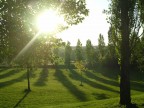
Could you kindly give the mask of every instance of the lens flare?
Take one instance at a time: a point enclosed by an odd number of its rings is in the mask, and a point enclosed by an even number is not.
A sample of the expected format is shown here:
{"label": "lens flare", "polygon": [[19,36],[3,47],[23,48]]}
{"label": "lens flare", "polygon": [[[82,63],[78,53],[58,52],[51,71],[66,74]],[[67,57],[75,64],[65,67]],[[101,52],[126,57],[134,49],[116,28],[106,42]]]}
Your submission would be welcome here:
{"label": "lens flare", "polygon": [[52,10],[46,10],[38,16],[37,21],[37,25],[38,29],[42,32],[49,32],[47,33],[52,32],[53,32],[57,29],[58,25],[62,24],[64,22],[62,17],[58,15],[56,11]]}

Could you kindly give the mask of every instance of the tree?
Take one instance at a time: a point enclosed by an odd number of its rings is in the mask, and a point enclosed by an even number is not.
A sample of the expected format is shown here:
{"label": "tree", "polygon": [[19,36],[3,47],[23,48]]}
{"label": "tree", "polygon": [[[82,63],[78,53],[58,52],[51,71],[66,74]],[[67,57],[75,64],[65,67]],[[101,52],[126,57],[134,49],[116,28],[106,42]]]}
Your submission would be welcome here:
{"label": "tree", "polygon": [[80,86],[83,86],[83,78],[82,80],[83,76],[83,71],[87,70],[86,69],[82,61],[76,61],[74,65],[75,65],[75,67],[79,70],[77,71],[81,73],[81,80],[80,78],[81,81]]}
{"label": "tree", "polygon": [[105,57],[109,60],[106,62],[110,62],[108,64],[108,66],[112,66],[113,67],[118,66],[118,58],[120,57],[119,52],[119,46],[117,41],[114,41],[115,39],[114,40],[115,36],[115,32],[112,27],[110,27],[108,33],[108,45],[107,49],[106,49],[108,53],[107,52],[107,57]]}
{"label": "tree", "polygon": [[[1,41],[0,41],[3,45],[1,49],[1,53],[0,54],[7,55],[5,58],[8,59],[8,64],[13,59],[28,42],[33,38],[36,33],[37,32],[35,26],[36,26],[35,22],[34,17],[36,17],[38,13],[44,9],[51,8],[59,11],[58,12],[58,13],[63,15],[65,20],[66,21],[68,25],[67,26],[80,23],[88,14],[88,9],[86,9],[86,7],[85,0],[72,1],[66,0],[46,0],[40,1],[42,0],[32,1],[25,0],[25,1],[6,0],[2,0],[0,5],[1,19],[1,32],[2,34],[0,36]],[[61,29],[63,30],[63,26]]]}
{"label": "tree", "polygon": [[60,59],[58,54],[59,52],[59,48],[63,46],[64,46],[64,42],[60,39],[55,37],[56,36],[48,36],[46,35],[45,37],[41,36],[35,41],[35,46],[34,44],[35,50],[35,62],[37,63],[34,63],[38,66],[42,66],[47,67],[49,65],[55,65],[55,66],[59,63],[59,59]]}
{"label": "tree", "polygon": [[82,44],[78,38],[76,49],[76,61],[82,61],[83,59],[83,53],[82,50],[83,52],[82,48]]}
{"label": "tree", "polygon": [[[144,50],[144,26],[141,27],[143,31],[142,32],[140,36],[143,36],[139,38],[139,36],[137,40],[139,40],[135,43],[137,44],[134,46],[133,55],[132,58],[133,56],[133,61],[132,62],[136,63],[134,62],[138,63],[136,65],[140,71],[141,72],[143,72],[144,70],[144,64],[143,66],[144,62],[143,56]],[[144,22],[144,4],[143,0],[137,0],[137,5],[139,6],[137,6],[139,10],[140,16],[140,21],[142,24],[143,26]]]}
{"label": "tree", "polygon": [[[135,25],[138,29],[134,29],[133,33],[139,33],[139,29],[140,26],[137,25],[137,21],[132,24],[131,20],[135,19],[135,13],[134,8],[135,10],[136,3],[135,1],[131,1],[127,0],[125,1],[121,0],[120,2],[121,18],[120,16],[121,20],[121,34],[122,38],[121,47],[121,73],[120,90],[120,103],[124,105],[128,105],[131,104],[131,100],[130,87],[130,80],[129,76],[130,72],[130,63],[131,49],[129,44],[130,40],[130,34],[132,30],[133,25]],[[132,14],[131,16],[129,15]],[[137,15],[139,15],[138,13]],[[136,37],[135,39],[137,39]],[[133,37],[133,34],[132,35]],[[133,43],[133,40],[132,41]]]}
{"label": "tree", "polygon": [[121,75],[120,82],[120,104],[125,105],[129,105],[131,102],[130,84],[130,74],[129,76],[130,69],[129,71],[130,67],[130,53],[129,38],[130,33],[129,28],[129,22],[130,24],[129,15],[129,8],[130,10],[129,6],[130,4],[129,0],[122,0],[118,3],[120,4],[121,15],[120,20],[121,18],[121,38],[122,36],[120,51],[121,49],[121,70],[120,77]]}
{"label": "tree", "polygon": [[136,37],[139,35],[139,31],[142,25],[141,24],[139,12],[137,2],[136,0],[111,0],[111,3],[108,11],[104,11],[111,17],[108,17],[108,22],[110,23],[115,35],[114,36],[114,41],[116,42],[115,47],[118,46],[119,57],[120,71],[121,69],[120,76],[121,76],[120,83],[120,104],[125,105],[130,105],[131,101],[130,84],[130,80],[129,76],[130,72],[130,65],[131,53],[136,42],[138,38]]}
{"label": "tree", "polygon": [[[144,24],[144,4],[143,0],[138,0],[138,5],[140,13],[140,18],[142,23]],[[143,28],[144,28],[144,27],[143,26]]]}
{"label": "tree", "polygon": [[78,38],[76,49],[75,51],[76,55],[76,61],[74,65],[75,65],[75,66],[81,74],[81,84],[79,85],[83,86],[82,81],[82,71],[86,70],[85,69],[85,67],[83,63],[83,53],[82,44]]}
{"label": "tree", "polygon": [[[109,10],[104,10],[104,14],[105,12],[108,16],[109,15],[107,19],[108,23],[110,23],[110,31],[112,43],[113,43],[116,51],[116,53],[119,59],[119,65],[120,63],[120,48],[122,39],[121,36],[121,17],[120,19],[121,15],[121,12],[120,7],[119,0],[111,0],[111,2],[109,6]],[[129,28],[130,36],[129,34],[130,48],[130,53],[132,54],[134,51],[133,47],[134,48],[140,36],[141,37],[143,33],[143,31],[140,35],[140,28],[143,28],[140,9],[139,8],[143,6],[139,6],[141,0],[140,1],[138,0],[132,0],[134,1],[130,1],[129,6],[129,10],[128,14],[129,14],[128,16],[130,21],[129,22]]]}
{"label": "tree", "polygon": [[104,38],[102,34],[99,34],[98,43],[99,55],[98,59],[99,57],[99,61],[102,65],[104,60],[105,54],[105,45]]}
{"label": "tree", "polygon": [[86,42],[86,61],[88,65],[88,66],[93,67],[95,62],[94,54],[95,55],[94,49],[92,45],[90,40],[88,39]]}
{"label": "tree", "polygon": [[10,63],[14,58],[27,43],[30,38],[31,40],[31,35],[29,31],[29,25],[31,25],[31,23],[27,24],[28,18],[26,17],[31,16],[29,12],[30,11],[25,10],[27,1],[23,1],[21,4],[21,1],[17,1],[11,0],[12,1],[4,0],[3,1],[2,3],[3,7],[2,9],[1,7],[1,35],[0,35],[2,38],[0,38],[1,40],[3,39],[3,44],[2,48],[6,50],[2,50],[4,56],[5,55],[6,55],[5,58],[6,59],[8,64],[10,64]]}
{"label": "tree", "polygon": [[[5,59],[9,65],[13,60],[14,60],[17,55],[19,55],[19,60],[24,56],[27,58],[26,61],[24,65],[28,65],[27,67],[32,66],[31,65],[31,61],[30,63],[29,61],[32,56],[28,54],[24,55],[23,52],[20,56],[19,53],[24,50],[22,50],[33,38],[37,33],[38,32],[35,27],[36,25],[34,20],[38,13],[42,11],[44,9],[51,8],[57,10],[58,10],[58,14],[62,14],[64,17],[65,21],[67,24],[67,26],[80,23],[88,14],[88,9],[86,9],[86,7],[85,0],[62,0],[64,1],[58,0],[36,0],[38,1],[33,0],[29,1],[30,0],[4,0],[0,1],[0,12],[1,19],[0,26],[1,30],[0,39],[0,45],[2,45],[2,47],[0,47],[1,53],[0,51],[0,56],[5,58],[0,60],[3,62]],[[54,49],[52,49],[57,47],[49,47],[51,46],[51,42],[46,45],[46,43],[41,43],[43,44],[39,50],[39,48],[35,48],[36,53],[40,53],[36,56],[43,54],[45,58],[43,59],[45,64],[50,60],[46,61],[45,59],[49,59],[50,57],[51,62],[52,62],[56,61],[54,60],[56,56],[52,54],[50,54],[51,52],[45,52],[48,51],[47,48],[51,48],[51,50],[49,51],[54,51]],[[52,41],[54,46],[59,46],[59,39],[55,39],[53,40]],[[29,47],[25,47],[28,49],[24,49],[25,53],[31,52]],[[63,31],[63,27],[58,28],[61,30],[62,29]],[[48,54],[51,56],[47,58]],[[41,49],[43,49],[41,53],[40,51]],[[29,72],[28,68],[27,68],[27,72]],[[28,76],[27,74],[28,78],[29,80],[29,74]],[[29,44],[30,46],[33,44]],[[52,37],[50,38],[53,38],[53,34]],[[46,50],[44,49],[43,48],[46,48]]]}
{"label": "tree", "polygon": [[69,67],[70,66],[71,58],[71,53],[72,49],[70,45],[70,42],[68,41],[65,47],[65,65]]}
{"label": "tree", "polygon": [[139,38],[139,41],[136,45],[134,49],[136,50],[133,54],[133,55],[132,58],[133,56],[133,61],[136,62],[137,67],[140,71],[142,74],[144,71],[144,56],[143,58],[144,50],[144,34],[141,38],[140,40]]}

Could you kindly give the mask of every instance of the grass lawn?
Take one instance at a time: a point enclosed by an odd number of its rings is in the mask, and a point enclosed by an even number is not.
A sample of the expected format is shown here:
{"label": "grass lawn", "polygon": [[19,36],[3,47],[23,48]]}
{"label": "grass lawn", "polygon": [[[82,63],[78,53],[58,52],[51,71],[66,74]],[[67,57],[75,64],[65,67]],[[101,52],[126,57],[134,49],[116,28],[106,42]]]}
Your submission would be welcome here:
{"label": "grass lawn", "polygon": [[[118,72],[117,70],[99,69],[94,70],[96,71],[88,70],[84,72],[82,78],[80,74],[76,69],[44,69],[40,68],[36,70],[36,69],[31,72],[31,79],[30,77],[32,91],[30,92],[26,92],[27,86],[26,73],[26,69],[20,69],[12,68],[10,69],[0,69],[0,108],[39,108],[59,107],[64,108],[71,107],[98,108],[104,107],[110,108],[110,106],[114,108],[117,106],[118,108],[119,97],[118,99],[119,93]],[[137,103],[141,106],[139,107],[144,107],[144,94],[144,82],[140,80],[137,80],[133,79],[131,83],[132,93],[133,99],[132,101]],[[80,81],[82,80],[83,82],[83,86],[80,86]]]}

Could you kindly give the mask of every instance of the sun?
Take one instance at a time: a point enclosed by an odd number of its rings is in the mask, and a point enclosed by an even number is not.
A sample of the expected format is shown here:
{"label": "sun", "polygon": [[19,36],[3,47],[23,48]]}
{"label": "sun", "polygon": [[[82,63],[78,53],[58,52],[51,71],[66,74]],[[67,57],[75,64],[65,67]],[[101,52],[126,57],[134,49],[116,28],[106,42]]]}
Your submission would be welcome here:
{"label": "sun", "polygon": [[62,17],[63,16],[58,15],[58,13],[56,11],[52,10],[47,10],[43,11],[39,16],[38,14],[37,21],[37,25],[38,29],[42,32],[51,33],[49,32],[54,32],[60,24],[62,24],[64,21]]}

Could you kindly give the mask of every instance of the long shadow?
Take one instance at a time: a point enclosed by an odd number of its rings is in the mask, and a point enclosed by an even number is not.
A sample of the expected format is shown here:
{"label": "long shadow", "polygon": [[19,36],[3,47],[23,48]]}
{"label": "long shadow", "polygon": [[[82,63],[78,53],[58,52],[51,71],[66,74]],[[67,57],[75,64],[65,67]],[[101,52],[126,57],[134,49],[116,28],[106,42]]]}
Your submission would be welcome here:
{"label": "long shadow", "polygon": [[[132,70],[130,75],[131,85],[131,90],[142,91],[143,93],[144,89],[144,83],[142,79],[143,75],[140,75],[140,73],[136,73],[135,71],[133,72]],[[111,70],[105,71],[107,70],[104,71],[103,69],[99,69],[99,73],[100,72],[105,76],[112,79],[117,79],[117,77],[120,72],[121,71],[117,69]],[[108,81],[107,81],[104,83],[115,85],[116,87],[116,83]],[[140,83],[141,80],[142,83]]]}
{"label": "long shadow", "polygon": [[0,73],[4,72],[9,69],[1,68],[0,69]]}
{"label": "long shadow", "polygon": [[72,93],[75,97],[81,101],[87,101],[87,99],[84,93],[81,91],[74,85],[72,83],[63,73],[62,71],[57,69],[55,73],[55,75],[59,82],[60,82]]}
{"label": "long shadow", "polygon": [[119,84],[119,83],[115,81],[111,81],[103,78],[101,78],[97,76],[93,73],[88,71],[85,72],[85,73],[87,77],[92,78],[90,79],[94,79],[103,83],[110,85],[117,86],[118,88]]}
{"label": "long shadow", "polygon": [[[143,82],[141,78],[138,77],[142,77],[140,75],[133,73],[132,72],[130,77],[131,83],[131,90],[142,91],[143,93],[144,89],[144,83],[140,83],[140,81]],[[97,78],[99,77],[95,76],[94,77],[94,73],[93,76],[92,73],[88,73],[88,74],[87,74],[89,78],[89,76],[92,78],[93,77],[94,78],[95,77],[96,79],[97,80],[98,79],[100,81],[105,82],[103,83],[110,84],[115,86],[119,86],[120,85],[116,82],[103,79],[99,79]],[[111,73],[113,73],[113,75],[110,75],[114,77],[110,77],[108,78],[114,79],[115,79],[114,76],[115,75],[117,77],[118,73],[116,75],[116,72],[114,75],[114,71],[112,72],[111,70]],[[110,74],[110,72],[107,72],[107,75],[106,74],[106,72],[102,72],[105,77],[106,75],[108,77],[108,74]],[[92,75],[90,75],[89,75],[90,74]],[[138,78],[135,78],[136,77]],[[136,82],[137,81],[139,82]]]}
{"label": "long shadow", "polygon": [[92,87],[100,89],[109,91],[117,93],[118,93],[120,92],[109,87],[107,87],[103,85],[93,81],[90,81],[89,79],[82,77],[80,77],[82,76],[78,74],[75,70],[71,69],[70,70],[70,76],[72,79],[80,81],[80,79],[83,79],[83,82],[91,86]]}
{"label": "long shadow", "polygon": [[24,80],[25,78],[26,80],[26,73],[25,73],[19,77],[8,81],[0,82],[0,88],[8,86],[13,84]]}
{"label": "long shadow", "polygon": [[1,75],[0,76],[4,74],[5,74],[10,71],[12,70],[9,68],[2,68],[0,69],[0,73]]}
{"label": "long shadow", "polygon": [[130,71],[130,77],[131,81],[140,81],[144,83],[144,76],[143,78],[144,74],[144,73],[140,72],[137,70],[133,71]]}
{"label": "long shadow", "polygon": [[1,79],[12,76],[13,75],[20,72],[17,68],[17,71],[16,69],[12,69],[14,70],[11,70],[8,72],[4,74],[0,75],[0,79]]}
{"label": "long shadow", "polygon": [[48,73],[48,69],[47,68],[43,68],[37,81],[34,85],[39,86],[45,86],[47,81]]}
{"label": "long shadow", "polygon": [[131,81],[131,89],[133,90],[140,91],[144,92],[144,83],[142,83]]}
{"label": "long shadow", "polygon": [[109,99],[109,97],[105,94],[101,93],[101,94],[96,93],[92,93],[93,96],[98,100]]}
{"label": "long shadow", "polygon": [[144,73],[139,73],[138,70],[131,70],[130,73],[130,79],[131,83],[130,81],[131,85],[131,90],[134,90],[144,92],[144,82],[143,77],[144,79]]}
{"label": "long shadow", "polygon": [[18,106],[27,96],[30,92],[28,90],[21,99],[17,102],[13,108],[19,107]]}
{"label": "long shadow", "polygon": [[[136,73],[136,70],[132,71],[132,69],[130,74],[131,86],[131,90],[142,91],[143,93],[144,89],[144,83],[143,76],[144,74],[142,73]],[[96,69],[96,71],[100,71],[98,72],[103,73],[101,74],[109,78],[113,79],[117,79],[118,75],[120,72],[120,70],[119,69],[115,69],[113,70],[107,69],[107,70],[99,68],[100,69]],[[109,81],[104,82],[107,83],[108,85],[108,83],[116,86],[116,83],[111,82]]]}
{"label": "long shadow", "polygon": [[111,79],[117,80],[118,78],[118,76],[120,72],[119,68],[107,68],[99,67],[95,69],[95,71],[101,73],[102,75]]}

